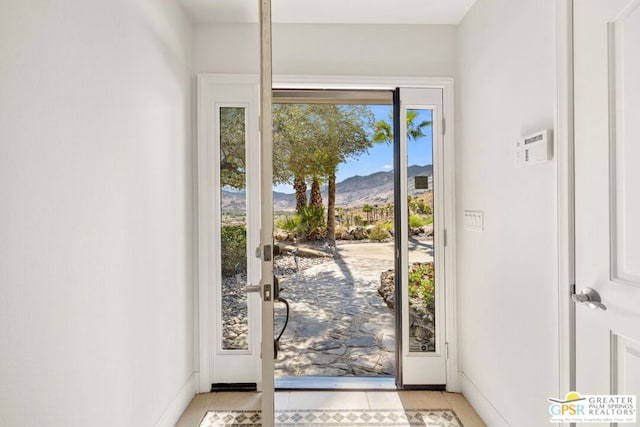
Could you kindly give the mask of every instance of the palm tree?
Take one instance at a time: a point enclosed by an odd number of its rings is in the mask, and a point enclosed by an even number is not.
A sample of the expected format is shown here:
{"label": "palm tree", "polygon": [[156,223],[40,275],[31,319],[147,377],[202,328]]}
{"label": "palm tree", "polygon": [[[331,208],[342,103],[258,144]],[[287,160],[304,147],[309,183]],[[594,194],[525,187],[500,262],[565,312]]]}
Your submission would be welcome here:
{"label": "palm tree", "polygon": [[394,207],[392,203],[387,203],[387,205],[385,207],[386,213],[385,217],[388,218],[393,211],[393,207]]}
{"label": "palm tree", "polygon": [[[432,120],[424,120],[419,123],[416,123],[416,119],[418,115],[418,110],[407,110],[407,136],[409,140],[414,141],[422,137],[426,136],[424,129],[432,125]],[[375,123],[373,141],[376,142],[384,142],[389,143],[393,142],[393,127],[389,122],[382,120]]]}
{"label": "palm tree", "polygon": [[373,206],[369,205],[370,204],[365,204],[362,209],[362,211],[366,214],[366,218],[367,222],[371,222],[370,213],[373,209]]}

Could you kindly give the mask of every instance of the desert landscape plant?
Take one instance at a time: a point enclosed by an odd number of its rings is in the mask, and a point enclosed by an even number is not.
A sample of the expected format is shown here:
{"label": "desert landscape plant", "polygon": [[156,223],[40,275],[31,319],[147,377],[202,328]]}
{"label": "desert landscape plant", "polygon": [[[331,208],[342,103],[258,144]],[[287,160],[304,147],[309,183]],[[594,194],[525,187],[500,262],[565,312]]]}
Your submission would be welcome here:
{"label": "desert landscape plant", "polygon": [[317,240],[324,237],[326,233],[326,227],[323,207],[313,206],[305,206],[300,212],[298,216],[299,218],[299,223],[295,230],[297,234],[307,240]]}
{"label": "desert landscape plant", "polygon": [[379,225],[376,225],[376,226],[370,229],[368,233],[368,236],[369,240],[376,241],[382,241],[388,239],[390,236],[389,232],[386,229]]}
{"label": "desert landscape plant", "polygon": [[293,231],[297,229],[300,225],[301,219],[299,215],[292,216],[287,216],[286,218],[277,220],[276,223],[276,227],[286,231]]}
{"label": "desert landscape plant", "polygon": [[408,277],[410,302],[416,308],[422,309],[433,317],[435,306],[434,266],[432,262],[427,263],[413,263],[410,269]]}
{"label": "desert landscape plant", "polygon": [[428,224],[429,224],[428,218],[415,214],[410,214],[409,219],[409,225],[411,228],[415,228],[422,227]]}
{"label": "desert landscape plant", "polygon": [[236,264],[241,272],[246,272],[247,265],[246,232],[246,226],[243,224],[229,224],[221,226],[221,241],[222,255],[221,259],[222,265],[222,273],[223,277],[232,277],[236,272]]}

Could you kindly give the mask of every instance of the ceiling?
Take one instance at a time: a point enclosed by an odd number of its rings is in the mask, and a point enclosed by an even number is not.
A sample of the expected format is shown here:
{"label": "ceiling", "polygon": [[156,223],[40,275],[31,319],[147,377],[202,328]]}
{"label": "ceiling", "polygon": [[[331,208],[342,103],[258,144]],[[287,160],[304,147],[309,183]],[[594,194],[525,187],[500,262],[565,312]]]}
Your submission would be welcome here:
{"label": "ceiling", "polygon": [[[272,0],[272,19],[274,23],[347,24],[458,24],[476,0]],[[258,0],[178,0],[184,7],[194,22],[203,23],[249,23],[258,21]]]}

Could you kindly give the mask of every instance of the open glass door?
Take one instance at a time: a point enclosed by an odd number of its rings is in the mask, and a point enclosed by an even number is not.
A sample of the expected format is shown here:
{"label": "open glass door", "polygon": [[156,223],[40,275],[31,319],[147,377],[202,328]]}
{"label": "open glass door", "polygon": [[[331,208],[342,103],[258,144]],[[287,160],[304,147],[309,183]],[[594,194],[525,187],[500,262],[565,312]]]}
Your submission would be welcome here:
{"label": "open glass door", "polygon": [[401,88],[396,95],[395,121],[400,130],[396,139],[396,230],[396,246],[397,250],[396,277],[397,296],[402,308],[397,320],[400,327],[398,357],[398,385],[443,387],[446,383],[446,347],[444,317],[445,298],[444,291],[444,228],[443,121],[443,89],[409,89]]}
{"label": "open glass door", "polygon": [[199,75],[197,80],[198,118],[198,240],[199,392],[204,393],[215,390],[253,390],[261,393],[262,426],[274,425],[274,392],[273,369],[274,348],[273,325],[273,264],[271,101],[271,23],[270,0],[260,0],[261,77],[254,75]]}
{"label": "open glass door", "polygon": [[274,385],[274,300],[279,292],[273,274],[273,173],[272,109],[272,56],[271,17],[271,0],[260,0],[259,12],[260,26],[260,166],[259,170],[260,184],[260,245],[257,254],[261,259],[261,272],[260,291],[262,299],[261,346],[261,397],[262,425],[266,427],[273,426],[275,418]]}

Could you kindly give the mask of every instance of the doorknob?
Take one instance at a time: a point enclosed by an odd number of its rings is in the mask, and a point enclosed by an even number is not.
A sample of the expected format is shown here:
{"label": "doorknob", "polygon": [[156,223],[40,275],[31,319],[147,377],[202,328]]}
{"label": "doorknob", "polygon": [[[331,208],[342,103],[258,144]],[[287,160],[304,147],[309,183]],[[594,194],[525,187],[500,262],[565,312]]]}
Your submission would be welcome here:
{"label": "doorknob", "polygon": [[581,303],[586,304],[589,308],[594,309],[600,308],[606,311],[606,307],[602,304],[600,295],[597,291],[592,288],[588,287],[583,289],[580,293],[575,293],[571,295],[572,300],[577,303]]}

